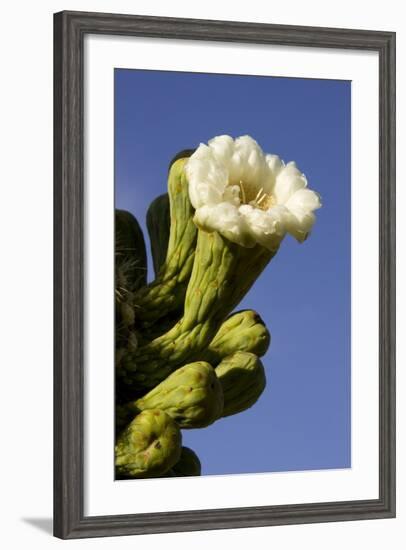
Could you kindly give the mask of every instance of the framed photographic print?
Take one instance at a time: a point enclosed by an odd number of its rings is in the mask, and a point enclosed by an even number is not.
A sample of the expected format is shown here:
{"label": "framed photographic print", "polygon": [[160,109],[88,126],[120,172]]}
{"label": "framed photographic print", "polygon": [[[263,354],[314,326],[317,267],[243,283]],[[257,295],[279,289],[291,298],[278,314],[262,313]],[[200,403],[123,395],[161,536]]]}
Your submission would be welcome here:
{"label": "framed photographic print", "polygon": [[55,68],[55,388],[54,532],[60,539],[395,517],[395,34],[386,32],[72,12],[55,14],[54,54]]}

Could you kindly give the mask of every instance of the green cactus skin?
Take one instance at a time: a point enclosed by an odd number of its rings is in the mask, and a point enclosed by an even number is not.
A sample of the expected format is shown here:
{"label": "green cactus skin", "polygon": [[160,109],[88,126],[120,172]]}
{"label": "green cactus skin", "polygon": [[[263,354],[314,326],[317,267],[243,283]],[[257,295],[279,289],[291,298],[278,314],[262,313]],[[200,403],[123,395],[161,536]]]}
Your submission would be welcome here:
{"label": "green cactus skin", "polygon": [[168,191],[170,202],[170,214],[171,220],[168,247],[166,259],[160,270],[157,278],[149,285],[138,292],[135,299],[138,306],[137,317],[142,324],[147,327],[171,312],[182,308],[187,286],[193,265],[197,234],[197,229],[193,221],[193,209],[189,200],[188,183],[184,171],[184,165],[188,158],[183,158],[175,161],[171,167],[168,179]]}
{"label": "green cactus skin", "polygon": [[123,210],[115,209],[115,254],[116,276],[116,287],[119,291],[121,287],[125,291],[132,292],[145,285],[147,280],[147,260],[145,243],[143,233],[139,224],[135,217],[129,212]]}
{"label": "green cactus skin", "polygon": [[135,387],[151,388],[166,378],[168,374],[183,364],[200,359],[202,355],[226,318],[244,296],[276,252],[270,251],[259,245],[252,248],[246,248],[231,242],[215,232],[209,233],[199,230],[193,270],[186,293],[183,317],[167,332],[144,346],[140,346],[136,353],[131,356],[123,369],[118,372],[125,384]]}
{"label": "green cactus skin", "polygon": [[170,416],[164,412],[157,409],[143,411],[137,416],[118,437],[115,449],[116,476],[120,478],[142,478],[159,477],[172,468],[179,460],[181,456],[181,433],[179,428]]}
{"label": "green cactus skin", "polygon": [[[155,275],[158,276],[160,268],[166,260],[168,248],[171,222],[170,217],[170,202],[168,192],[154,199],[148,209],[146,219],[148,232],[150,239]],[[178,160],[190,157],[195,151],[195,149],[184,149],[177,154],[170,162],[169,171],[174,163]]]}
{"label": "green cactus skin", "polygon": [[[152,409],[159,409],[164,411],[172,417],[181,428],[201,428],[210,425],[222,415],[223,407],[223,398],[222,387],[212,366],[205,362],[200,361],[183,366],[177,370],[143,397],[127,405],[126,408],[129,418],[141,411]],[[118,421],[122,422],[126,420],[121,409],[118,415]]]}
{"label": "green cactus skin", "polygon": [[180,459],[173,467],[171,470],[171,474],[178,477],[189,476],[201,476],[201,464],[199,459],[197,455],[194,451],[187,447],[182,447]]}
{"label": "green cactus skin", "polygon": [[211,342],[206,353],[203,354],[202,358],[214,366],[218,364],[221,360],[237,351],[244,351],[253,353],[260,357],[266,353],[270,344],[270,334],[259,314],[252,310],[243,310],[233,314],[224,321],[219,330]]}
{"label": "green cactus skin", "polygon": [[224,399],[223,417],[225,417],[239,413],[251,407],[258,399],[262,393],[266,385],[265,371],[262,363],[258,357],[251,353],[238,351],[226,358],[216,367],[215,371],[223,389]]}
{"label": "green cactus skin", "polygon": [[147,227],[150,239],[154,270],[157,277],[160,269],[164,263],[167,255],[170,229],[170,210],[169,195],[166,193],[153,200],[148,209],[146,219]]}

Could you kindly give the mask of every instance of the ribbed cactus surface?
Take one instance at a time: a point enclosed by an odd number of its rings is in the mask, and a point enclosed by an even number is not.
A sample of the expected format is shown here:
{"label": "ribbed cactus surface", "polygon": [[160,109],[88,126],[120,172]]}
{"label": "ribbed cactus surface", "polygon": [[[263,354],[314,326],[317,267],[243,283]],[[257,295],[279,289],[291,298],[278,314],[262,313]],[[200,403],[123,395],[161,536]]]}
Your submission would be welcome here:
{"label": "ribbed cactus surface", "polygon": [[123,211],[116,211],[116,422],[117,432],[115,458],[116,474],[119,479],[201,475],[201,462],[194,451],[182,445],[181,430],[206,428],[219,419],[242,412],[253,405],[264,390],[266,383],[264,367],[259,358],[265,354],[270,344],[270,334],[259,314],[248,309],[232,313],[276,252],[257,245],[249,249],[234,243],[215,232],[207,233],[194,224],[194,210],[190,202],[185,166],[190,151],[177,156],[170,165],[167,190],[152,202],[147,213],[147,225],[155,274],[155,279],[147,284],[146,253],[144,239],[138,223],[132,215]]}

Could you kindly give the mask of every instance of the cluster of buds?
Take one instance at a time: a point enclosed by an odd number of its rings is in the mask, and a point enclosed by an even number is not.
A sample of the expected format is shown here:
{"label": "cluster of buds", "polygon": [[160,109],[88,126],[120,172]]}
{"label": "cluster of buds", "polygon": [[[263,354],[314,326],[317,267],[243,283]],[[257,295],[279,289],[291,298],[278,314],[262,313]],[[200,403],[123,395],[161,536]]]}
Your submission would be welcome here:
{"label": "cluster of buds", "polygon": [[235,311],[236,307],[277,252],[286,232],[302,242],[307,238],[315,219],[313,211],[320,206],[319,195],[307,188],[306,179],[293,162],[286,165],[275,155],[265,155],[255,141],[246,135],[235,140],[228,136],[220,136],[192,151],[183,151],[172,161],[169,171],[167,192],[153,201],[147,213],[147,223],[155,273],[155,280],[148,285],[144,237],[136,219],[128,212],[116,210],[116,475],[120,478],[142,478],[167,476],[200,475],[201,465],[195,453],[182,445],[182,430],[206,427],[222,417],[238,414],[255,404],[266,386],[265,371],[261,359],[270,345],[270,334],[258,313],[251,310]]}

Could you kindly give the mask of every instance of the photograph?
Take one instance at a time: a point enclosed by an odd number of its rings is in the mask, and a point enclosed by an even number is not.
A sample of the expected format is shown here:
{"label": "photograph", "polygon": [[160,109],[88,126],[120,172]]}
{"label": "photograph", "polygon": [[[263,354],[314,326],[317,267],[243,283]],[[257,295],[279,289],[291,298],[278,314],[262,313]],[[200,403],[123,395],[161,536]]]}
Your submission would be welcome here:
{"label": "photograph", "polygon": [[115,68],[114,72],[115,378],[115,480],[120,481],[137,479],[351,469],[351,81],[345,80]]}
{"label": "photograph", "polygon": [[211,530],[391,518],[396,516],[395,463],[395,32],[389,31],[122,14],[61,11],[54,17],[54,366],[54,535],[63,539]]}

